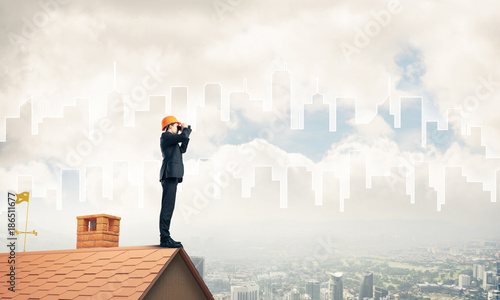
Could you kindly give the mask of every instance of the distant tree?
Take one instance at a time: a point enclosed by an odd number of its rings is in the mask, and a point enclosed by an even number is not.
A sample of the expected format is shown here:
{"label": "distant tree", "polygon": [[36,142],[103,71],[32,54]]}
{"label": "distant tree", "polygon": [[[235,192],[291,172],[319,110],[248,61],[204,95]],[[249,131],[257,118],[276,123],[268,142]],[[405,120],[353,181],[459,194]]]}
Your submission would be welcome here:
{"label": "distant tree", "polygon": [[477,280],[471,276],[471,284],[470,282],[471,287],[478,287],[479,285]]}
{"label": "distant tree", "polygon": [[407,282],[403,282],[398,285],[398,290],[402,291],[406,291],[410,289],[412,286],[413,285]]}

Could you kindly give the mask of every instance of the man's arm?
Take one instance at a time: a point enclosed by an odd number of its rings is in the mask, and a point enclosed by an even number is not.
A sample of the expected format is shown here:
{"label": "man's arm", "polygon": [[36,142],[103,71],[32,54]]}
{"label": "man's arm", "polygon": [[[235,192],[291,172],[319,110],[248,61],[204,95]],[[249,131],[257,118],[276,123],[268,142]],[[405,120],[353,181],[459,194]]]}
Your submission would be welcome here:
{"label": "man's arm", "polygon": [[182,131],[180,134],[180,135],[184,135],[186,138],[186,140],[181,143],[180,147],[181,153],[185,153],[186,152],[189,141],[189,136],[192,130],[191,131],[191,127],[184,123],[182,125]]}
{"label": "man's arm", "polygon": [[184,143],[185,141],[189,141],[189,135],[181,134],[183,133],[179,134],[176,135],[168,133],[164,133],[161,137],[161,141],[164,146],[167,146],[177,144],[180,142]]}

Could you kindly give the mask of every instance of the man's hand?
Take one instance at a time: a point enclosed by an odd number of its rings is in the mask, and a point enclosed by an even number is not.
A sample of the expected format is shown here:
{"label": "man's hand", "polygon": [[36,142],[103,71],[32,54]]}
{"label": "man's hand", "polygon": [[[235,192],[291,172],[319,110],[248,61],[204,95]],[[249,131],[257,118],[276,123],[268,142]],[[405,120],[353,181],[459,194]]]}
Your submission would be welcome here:
{"label": "man's hand", "polygon": [[188,124],[186,123],[182,123],[181,126],[181,130],[185,130],[183,129],[188,127]]}

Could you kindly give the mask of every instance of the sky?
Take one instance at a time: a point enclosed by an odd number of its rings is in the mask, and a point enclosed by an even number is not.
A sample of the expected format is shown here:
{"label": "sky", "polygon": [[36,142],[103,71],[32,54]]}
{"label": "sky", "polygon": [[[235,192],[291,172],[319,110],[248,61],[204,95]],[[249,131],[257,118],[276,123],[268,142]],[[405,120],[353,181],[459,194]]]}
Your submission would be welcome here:
{"label": "sky", "polygon": [[[277,236],[290,239],[359,234],[361,240],[382,233],[414,240],[423,237],[498,238],[500,147],[500,124],[497,115],[500,82],[498,2],[485,0],[481,5],[467,1],[257,1],[235,0],[193,1],[97,1],[43,0],[36,2],[0,1],[0,176],[2,200],[0,222],[6,224],[7,192],[31,191],[28,230],[37,230],[38,236],[27,236],[27,250],[74,249],[76,242],[76,216],[103,213],[122,217],[120,246],[157,244],[161,188],[158,178],[161,161],[159,143],[161,118],[171,113],[194,128],[184,160],[186,174],[179,190],[172,225],[172,235],[201,256],[237,252],[258,240],[263,246],[275,242]],[[17,206],[18,227],[24,230],[27,208],[24,203]],[[1,243],[6,242],[6,226],[0,226]]]}

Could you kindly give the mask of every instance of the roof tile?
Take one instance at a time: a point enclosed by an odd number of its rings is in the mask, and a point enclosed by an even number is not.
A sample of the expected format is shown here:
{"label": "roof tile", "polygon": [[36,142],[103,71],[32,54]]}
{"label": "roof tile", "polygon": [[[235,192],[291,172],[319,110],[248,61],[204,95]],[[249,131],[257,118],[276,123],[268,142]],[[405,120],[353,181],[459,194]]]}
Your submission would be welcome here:
{"label": "roof tile", "polygon": [[34,261],[43,256],[45,254],[38,254],[30,255],[26,255],[26,252],[21,252],[23,253],[16,253],[17,259],[17,263],[21,264],[29,264]]}
{"label": "roof tile", "polygon": [[122,282],[121,281],[121,286],[124,287],[136,287],[137,285],[137,278],[128,278],[128,279]]}
{"label": "roof tile", "polygon": [[65,279],[65,275],[61,274],[52,276],[49,278],[47,280],[48,283],[53,282],[57,282],[57,283],[64,279]]}
{"label": "roof tile", "polygon": [[48,292],[48,295],[59,295],[63,293],[67,290],[65,287],[61,287],[57,286],[55,287]]}
{"label": "roof tile", "polygon": [[153,273],[143,278],[145,279],[144,282],[150,282],[159,274],[155,273]]}
{"label": "roof tile", "polygon": [[110,262],[106,264],[103,266],[102,267],[103,270],[115,270],[123,266],[121,262],[117,261],[110,261]]}
{"label": "roof tile", "polygon": [[53,288],[57,287],[58,282],[49,282],[51,283],[46,283],[43,285],[39,287],[39,290],[51,291]]}
{"label": "roof tile", "polygon": [[121,288],[121,287],[120,283],[119,283],[113,282],[115,283],[106,283],[101,286],[100,289],[101,292],[113,292]]}
{"label": "roof tile", "polygon": [[142,263],[142,259],[138,258],[130,258],[130,259],[123,262],[123,265],[126,266],[138,266]]}
{"label": "roof tile", "polygon": [[[45,271],[43,268],[39,268],[38,266],[34,268],[17,268],[18,272],[20,273],[24,273],[22,275],[28,274],[31,275],[38,275]],[[20,275],[22,274],[18,274]]]}
{"label": "roof tile", "polygon": [[16,266],[17,271],[16,269],[16,278],[19,279],[24,279],[27,275],[28,277],[29,273],[25,271],[23,271],[19,270]]}
{"label": "roof tile", "polygon": [[84,276],[84,271],[80,270],[78,271],[71,271],[67,273],[66,278],[73,279],[75,279],[81,277],[83,274]]}
{"label": "roof tile", "polygon": [[95,261],[90,264],[91,263],[86,264],[88,263],[82,263],[82,265],[86,265],[85,264],[88,266],[90,265],[93,266],[102,267],[110,263],[110,259],[100,259]]}
{"label": "roof tile", "polygon": [[69,285],[68,290],[75,291],[80,291],[87,288],[88,286],[88,284],[83,282],[79,282],[77,283],[73,283],[70,287]]}
{"label": "roof tile", "polygon": [[138,299],[142,296],[143,292],[137,292],[129,296],[129,299]]}
{"label": "roof tile", "polygon": [[100,292],[98,295],[98,297],[94,297],[94,298],[103,299],[112,299],[113,297],[113,293],[111,292]]}
{"label": "roof tile", "polygon": [[123,296],[128,297],[133,294],[137,291],[136,288],[132,287],[123,287],[117,290],[112,294],[115,296]]}
{"label": "roof tile", "polygon": [[39,289],[36,287],[27,287],[25,288],[19,289],[15,292],[17,292],[21,295],[29,295],[37,291]]}
{"label": "roof tile", "polygon": [[74,284],[74,280],[69,278],[65,278],[67,279],[61,280],[62,281],[58,282],[58,286],[64,287],[68,287]]}
{"label": "roof tile", "polygon": [[73,267],[69,266],[65,266],[67,265],[63,266],[57,270],[55,270],[54,274],[59,275],[66,275],[73,270]]}
{"label": "roof tile", "polygon": [[94,275],[99,273],[102,269],[102,268],[94,266],[92,266],[88,268],[84,271],[82,272],[85,274],[92,274]]}
{"label": "roof tile", "polygon": [[149,274],[154,273],[150,270],[136,270],[130,273],[130,278],[142,278],[149,275]]}
{"label": "roof tile", "polygon": [[79,263],[82,264],[92,264],[92,265],[97,261],[99,260],[99,257],[95,255],[90,255],[78,260]]}
{"label": "roof tile", "polygon": [[116,274],[129,274],[133,271],[137,269],[136,268],[131,266],[122,266],[120,267],[115,270]]}
{"label": "roof tile", "polygon": [[73,271],[84,271],[90,267],[91,266],[93,265],[89,264],[79,264],[74,266]]}
{"label": "roof tile", "polygon": [[94,279],[95,277],[95,275],[94,275],[87,274],[83,275],[75,279],[75,282],[88,282]]}
{"label": "roof tile", "polygon": [[151,283],[149,282],[145,282],[136,287],[136,290],[139,291],[145,291]]}
{"label": "roof tile", "polygon": [[53,271],[49,271],[45,270],[45,271],[39,274],[38,278],[39,280],[42,279],[48,279],[54,275]]}
{"label": "roof tile", "polygon": [[149,261],[147,262],[141,262],[141,264],[137,266],[136,265],[136,269],[141,270],[147,269],[146,270],[152,269],[159,266],[158,271],[164,264],[159,263],[155,261]]}
{"label": "roof tile", "polygon": [[117,282],[122,283],[127,280],[129,279],[129,274],[116,274],[112,276],[108,279],[108,282]]}
{"label": "roof tile", "polygon": [[45,291],[39,290],[37,291],[36,291],[30,294],[30,298],[32,298],[36,299],[41,298],[47,295],[48,293],[48,291]]}
{"label": "roof tile", "polygon": [[[137,251],[128,252],[131,253],[130,258],[143,258],[151,253],[151,250],[135,250]],[[169,256],[171,256],[170,254]]]}
{"label": "roof tile", "polygon": [[88,282],[87,285],[93,287],[100,287],[105,284],[108,283],[108,280],[104,278],[101,278],[97,279],[97,278]]}
{"label": "roof tile", "polygon": [[44,258],[44,261],[49,262],[56,262],[60,260],[66,256],[70,254],[67,253],[53,253]]}
{"label": "roof tile", "polygon": [[34,280],[30,282],[25,282],[27,283],[29,287],[39,287],[46,283],[46,279],[39,279],[41,280],[35,279],[37,280]]}
{"label": "roof tile", "polygon": [[101,270],[94,276],[97,278],[107,278],[107,279],[111,278],[111,277],[116,275],[116,270]]}
{"label": "roof tile", "polygon": [[87,257],[92,256],[92,253],[90,252],[80,252],[77,250],[76,252],[66,256],[56,261],[56,264],[66,264],[67,262],[76,260],[80,261]]}
{"label": "roof tile", "polygon": [[60,298],[58,299],[73,299],[79,296],[80,295],[78,291],[67,291],[59,295]]}
{"label": "roof tile", "polygon": [[62,265],[58,265],[50,264],[52,265],[45,266],[45,270],[48,271],[54,272],[60,268],[61,268]]}
{"label": "roof tile", "polygon": [[121,251],[105,251],[101,252],[95,252],[93,256],[99,259],[111,259],[115,257],[121,253]]}
{"label": "roof tile", "polygon": [[18,279],[23,281],[24,282],[30,282],[38,278],[38,275],[30,274],[28,274],[22,277],[17,277]]}
{"label": "roof tile", "polygon": [[175,251],[175,249],[173,248],[163,248],[157,247],[152,253],[148,255],[143,258],[143,261],[147,262],[148,261],[157,261],[162,260],[166,257],[168,257],[172,256]]}
{"label": "roof tile", "polygon": [[59,295],[47,295],[41,298],[39,299],[46,300],[62,300],[59,297]]}
{"label": "roof tile", "polygon": [[64,264],[64,266],[69,267],[73,267],[78,265],[81,264],[81,261],[75,260],[73,261],[69,261]]}
{"label": "roof tile", "polygon": [[[79,292],[79,294],[83,296],[87,296],[87,297],[95,295],[97,293],[99,293],[100,289],[99,287],[87,287]],[[105,299],[104,297],[103,299]]]}

